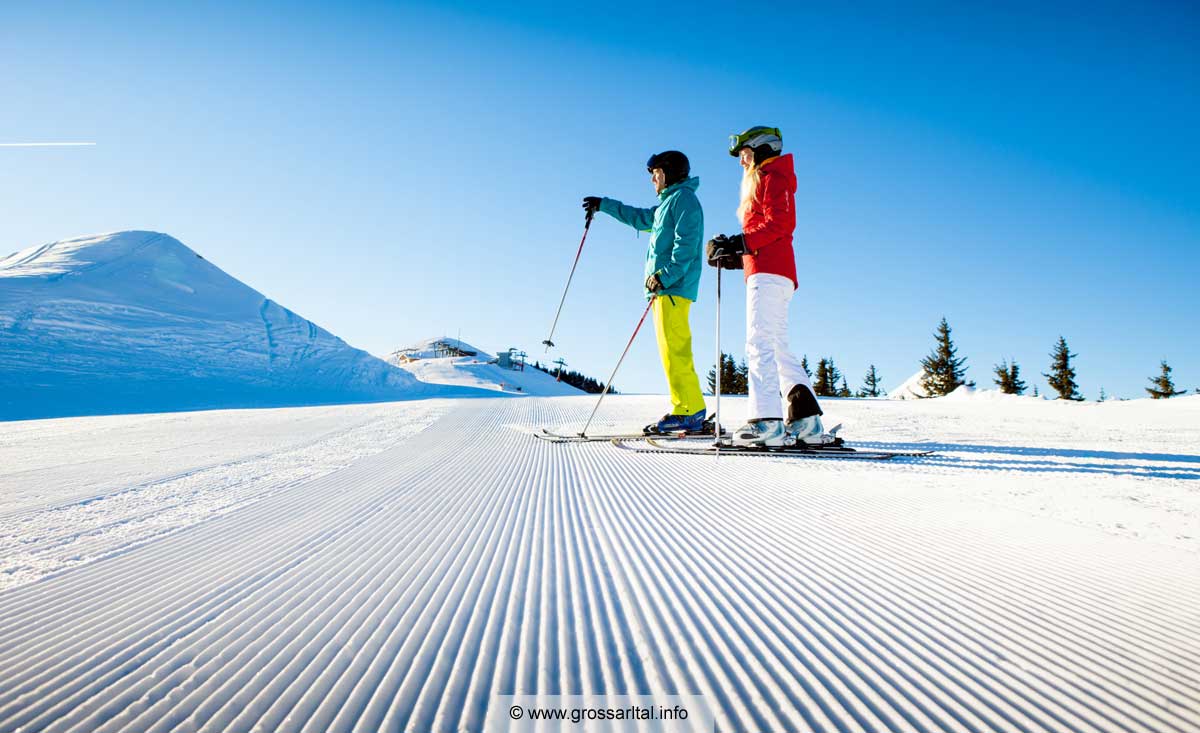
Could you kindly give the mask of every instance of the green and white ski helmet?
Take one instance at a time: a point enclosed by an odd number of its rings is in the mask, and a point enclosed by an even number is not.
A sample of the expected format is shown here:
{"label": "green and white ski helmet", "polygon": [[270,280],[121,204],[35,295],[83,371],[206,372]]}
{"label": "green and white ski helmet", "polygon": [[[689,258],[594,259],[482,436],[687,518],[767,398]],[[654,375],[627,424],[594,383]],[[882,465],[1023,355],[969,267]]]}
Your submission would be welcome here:
{"label": "green and white ski helmet", "polygon": [[739,134],[730,135],[730,143],[729,152],[731,156],[737,157],[741,148],[748,147],[755,150],[765,145],[773,155],[778,155],[782,149],[782,137],[779,128],[761,126],[754,126]]}

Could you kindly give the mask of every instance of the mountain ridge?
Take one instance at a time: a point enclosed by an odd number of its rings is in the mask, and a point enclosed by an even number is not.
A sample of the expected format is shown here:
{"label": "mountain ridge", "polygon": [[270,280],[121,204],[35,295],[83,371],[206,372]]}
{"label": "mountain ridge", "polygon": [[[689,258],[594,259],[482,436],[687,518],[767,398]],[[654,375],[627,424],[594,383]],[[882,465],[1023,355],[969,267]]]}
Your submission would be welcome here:
{"label": "mountain ridge", "polygon": [[317,404],[404,399],[447,391],[420,383],[413,375],[359,349],[230,275],[169,234],[134,230],[78,237],[20,250],[0,260],[0,334],[6,345],[0,352],[0,420],[92,414]]}

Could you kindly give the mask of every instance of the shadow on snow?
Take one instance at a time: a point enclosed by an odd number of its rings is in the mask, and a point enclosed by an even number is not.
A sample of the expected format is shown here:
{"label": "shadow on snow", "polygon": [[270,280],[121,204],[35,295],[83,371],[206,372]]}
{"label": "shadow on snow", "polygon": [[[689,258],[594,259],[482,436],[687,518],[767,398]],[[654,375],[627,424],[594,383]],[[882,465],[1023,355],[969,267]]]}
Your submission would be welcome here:
{"label": "shadow on snow", "polygon": [[907,443],[856,441],[854,445],[866,448],[903,451],[916,450],[935,450],[936,454],[923,459],[922,464],[985,470],[1066,473],[1089,473],[1191,480],[1200,480],[1200,455],[1184,454],[1125,452],[1081,449],[983,445],[941,442]]}

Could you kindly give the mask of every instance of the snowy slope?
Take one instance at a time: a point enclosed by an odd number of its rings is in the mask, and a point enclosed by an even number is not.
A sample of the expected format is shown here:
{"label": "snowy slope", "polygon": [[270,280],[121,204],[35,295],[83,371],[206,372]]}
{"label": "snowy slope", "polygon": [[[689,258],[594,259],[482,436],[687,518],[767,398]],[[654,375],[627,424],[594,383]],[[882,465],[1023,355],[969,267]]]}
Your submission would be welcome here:
{"label": "snowy slope", "polygon": [[0,261],[0,419],[123,412],[143,412],[218,407],[305,404],[402,398],[422,389],[411,376],[356,348],[231,277],[175,239],[155,232],[130,231],[68,240],[20,251]]}
{"label": "snowy slope", "polygon": [[[506,693],[701,694],[724,731],[972,731],[1190,733],[1200,728],[1200,399],[1097,404],[999,400],[979,393],[941,401],[827,400],[826,415],[866,445],[937,447],[937,457],[877,464],[636,454],[609,444],[550,445],[529,435],[539,426],[578,426],[592,409],[592,398],[457,401],[434,423],[416,402],[340,407],[375,425],[429,425],[372,454],[350,440],[344,466],[314,432],[321,465],[293,482],[256,484],[257,464],[238,461],[194,474],[189,488],[174,474],[117,488],[110,477],[139,462],[133,450],[95,470],[63,464],[63,446],[125,444],[155,416],[129,416],[12,424],[0,449],[0,488],[75,478],[0,521],[1,557],[58,572],[33,583],[34,568],[0,598],[0,730],[113,731],[479,731],[489,715],[507,715]],[[240,413],[210,413],[204,423],[161,423],[152,446],[164,473],[194,465],[193,441],[219,435],[240,420]],[[129,520],[159,511],[164,492],[186,508],[190,489],[208,506],[220,485],[239,496],[215,518],[168,516],[175,530],[122,537]],[[613,397],[598,417],[606,429],[641,425],[662,397]],[[745,399],[721,400],[729,423],[745,417]],[[103,483],[88,499],[57,502],[88,486]],[[262,432],[266,460],[297,447],[268,445]],[[21,457],[19,477],[8,472],[12,456]],[[296,410],[278,410],[280,426]]]}
{"label": "snowy slope", "polygon": [[915,399],[924,398],[928,396],[921,384],[921,380],[924,374],[923,370],[919,370],[900,385],[887,394],[889,399]]}
{"label": "snowy slope", "polygon": [[[409,372],[422,382],[434,385],[469,387],[517,395],[548,396],[576,396],[586,393],[530,366],[521,371],[503,368],[495,364],[496,357],[464,342],[448,338],[433,338],[394,352],[386,357],[387,361]],[[467,356],[439,356],[435,346],[440,342],[448,344],[462,352],[476,352]]]}

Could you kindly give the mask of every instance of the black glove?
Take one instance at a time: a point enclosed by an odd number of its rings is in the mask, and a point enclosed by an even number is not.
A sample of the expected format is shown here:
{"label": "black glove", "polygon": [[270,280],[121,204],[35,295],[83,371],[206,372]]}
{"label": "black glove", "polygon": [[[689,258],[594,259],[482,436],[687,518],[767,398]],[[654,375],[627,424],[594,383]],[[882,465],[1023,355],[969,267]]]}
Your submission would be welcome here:
{"label": "black glove", "polygon": [[588,214],[592,214],[599,210],[601,202],[601,197],[591,196],[583,198],[582,206]]}
{"label": "black glove", "polygon": [[742,257],[739,255],[730,255],[719,259],[717,261],[713,266],[720,269],[737,270],[742,270],[744,265]]}
{"label": "black glove", "polygon": [[743,235],[739,234],[731,237],[721,234],[709,241],[706,248],[706,258],[710,266],[726,269],[742,269],[743,265],[741,257],[746,251]]}
{"label": "black glove", "polygon": [[648,277],[645,282],[645,289],[652,293],[657,293],[662,290],[663,290],[664,286],[657,273],[655,273]]}

